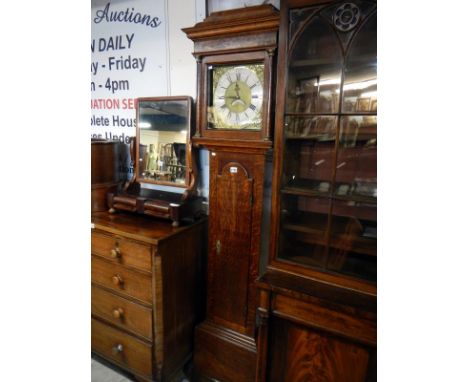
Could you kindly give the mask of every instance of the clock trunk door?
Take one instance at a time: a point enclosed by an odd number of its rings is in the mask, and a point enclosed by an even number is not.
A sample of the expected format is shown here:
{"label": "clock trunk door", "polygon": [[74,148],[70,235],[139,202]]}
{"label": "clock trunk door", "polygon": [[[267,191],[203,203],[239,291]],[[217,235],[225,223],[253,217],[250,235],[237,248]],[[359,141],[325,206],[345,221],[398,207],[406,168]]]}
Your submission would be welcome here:
{"label": "clock trunk door", "polygon": [[212,188],[211,224],[210,246],[211,250],[210,257],[212,266],[210,292],[211,297],[208,308],[212,318],[230,328],[244,332],[247,325],[248,290],[249,280],[249,267],[251,243],[252,205],[253,181],[243,166],[235,162],[226,163],[219,173],[214,174],[214,188]]}

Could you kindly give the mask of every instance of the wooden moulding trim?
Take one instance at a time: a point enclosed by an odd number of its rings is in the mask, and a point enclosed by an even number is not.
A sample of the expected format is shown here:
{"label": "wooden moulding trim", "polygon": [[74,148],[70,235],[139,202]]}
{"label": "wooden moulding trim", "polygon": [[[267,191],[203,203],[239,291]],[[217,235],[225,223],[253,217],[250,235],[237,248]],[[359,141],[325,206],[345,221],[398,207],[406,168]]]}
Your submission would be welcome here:
{"label": "wooden moulding trim", "polygon": [[91,317],[96,320],[101,321],[105,324],[117,330],[124,332],[124,333],[132,336],[136,339],[142,341],[146,343],[151,347],[153,343],[152,339],[145,336],[133,329],[123,326],[119,326],[114,323],[115,322],[110,321],[104,317],[102,317],[95,313],[91,313]]}
{"label": "wooden moulding trim", "polygon": [[242,53],[246,53],[260,51],[274,52],[277,46],[269,44],[270,45],[255,45],[249,46],[228,48],[218,49],[209,49],[199,50],[198,51],[199,47],[195,46],[195,52],[191,54],[196,58],[198,56],[203,57],[208,55],[213,56],[225,54],[229,54],[236,53],[234,54]]}
{"label": "wooden moulding trim", "polygon": [[217,138],[211,139],[213,138],[207,138],[193,137],[192,140],[194,145],[199,146],[222,147],[240,147],[251,148],[268,149],[272,148],[272,142],[268,140],[249,141],[245,140],[225,139]]}
{"label": "wooden moulding trim", "polygon": [[238,25],[216,26],[218,25],[207,26],[203,26],[203,28],[187,28],[183,30],[191,40],[198,41],[211,38],[212,37],[226,37],[234,35],[238,36],[241,34],[250,34],[269,31],[276,32],[279,24],[278,19],[274,20],[260,21],[255,20],[249,21],[248,25],[244,23]]}
{"label": "wooden moulding trim", "polygon": [[188,37],[194,41],[209,38],[215,36],[217,37],[253,33],[257,33],[261,31],[274,31],[278,30],[279,24],[279,13],[272,5],[262,5],[212,13],[203,21],[192,27],[181,29],[186,33]]}
{"label": "wooden moulding trim", "polygon": [[269,270],[307,279],[332,287],[334,287],[375,298],[377,294],[376,285],[364,280],[355,279],[345,275],[338,275],[325,272],[311,268],[304,268],[294,263],[283,260],[279,261],[275,260],[268,266],[268,270]]}
{"label": "wooden moulding trim", "polygon": [[254,339],[248,336],[241,334],[237,332],[215,324],[209,321],[205,321],[197,327],[198,330],[206,332],[213,336],[220,338],[220,339],[234,344],[239,347],[241,347],[248,351],[255,353],[257,352],[256,344]]}
{"label": "wooden moulding trim", "polygon": [[[131,265],[125,264],[124,267],[130,270],[135,271],[138,273],[141,273],[146,275],[151,276],[152,272],[148,270],[142,269]],[[123,265],[122,264],[120,261],[110,260],[108,259],[110,258],[100,255],[102,254],[97,254],[93,252],[92,251],[92,255],[100,259],[102,259],[109,262],[109,261],[113,264]],[[105,286],[99,285],[101,287],[105,288]]]}
{"label": "wooden moulding trim", "polygon": [[[137,241],[153,245],[156,251],[158,247],[158,243],[168,239],[172,236],[177,234],[182,231],[188,230],[195,225],[202,224],[206,220],[205,218],[198,220],[194,223],[190,225],[186,225],[173,228],[159,237],[149,237],[145,234],[133,233],[124,231],[120,228],[114,228],[112,225],[112,221],[108,222],[100,220],[94,214],[91,220],[94,225],[93,231],[98,232],[104,234],[114,234],[120,237]],[[119,225],[124,225],[126,221],[122,221]],[[113,217],[118,218],[118,213]],[[105,213],[107,216],[108,214],[106,211]],[[122,215],[126,216],[125,214]]]}
{"label": "wooden moulding trim", "polygon": [[[149,238],[142,235],[129,233],[124,233],[119,229],[115,229],[111,227],[97,223],[93,222],[95,226],[94,230],[98,230],[98,232],[101,232],[115,234],[125,238],[140,241],[149,244],[154,245],[156,248],[160,239],[158,238]],[[171,233],[168,235],[172,235],[175,233]]]}
{"label": "wooden moulding trim", "polygon": [[117,296],[125,299],[143,306],[147,308],[152,308],[152,304],[147,301],[142,300],[132,296],[128,294],[122,293],[117,290],[106,287],[106,286],[93,281],[91,283],[92,286],[98,287],[103,290],[111,293]]}
{"label": "wooden moulding trim", "polygon": [[259,287],[266,288],[270,290],[274,290],[278,288],[287,290],[291,290],[307,296],[314,296],[321,299],[333,301],[337,303],[372,311],[376,310],[376,294],[371,294],[337,285],[325,282],[324,280],[317,279],[277,269],[267,266],[267,271],[261,278],[257,284]]}
{"label": "wooden moulding trim", "polygon": [[152,255],[153,261],[153,270],[152,287],[154,292],[153,295],[153,328],[154,348],[153,346],[154,355],[153,360],[156,371],[159,377],[160,377],[164,363],[164,324],[163,297],[162,264],[161,257],[154,251]]}
{"label": "wooden moulding trim", "polygon": [[361,342],[367,345],[375,346],[377,341],[377,330],[375,321],[356,317],[353,313],[335,310],[315,304],[302,301],[291,297],[278,294],[274,298],[272,313],[277,316],[303,325],[315,328]]}
{"label": "wooden moulding trim", "polygon": [[351,340],[355,342],[359,342],[365,345],[370,346],[376,346],[377,342],[366,338],[360,337],[355,336],[340,330],[332,329],[329,326],[317,324],[310,321],[301,319],[297,317],[288,315],[278,311],[274,310],[271,313],[275,316],[284,320],[293,322],[300,325],[312,328],[341,337]]}

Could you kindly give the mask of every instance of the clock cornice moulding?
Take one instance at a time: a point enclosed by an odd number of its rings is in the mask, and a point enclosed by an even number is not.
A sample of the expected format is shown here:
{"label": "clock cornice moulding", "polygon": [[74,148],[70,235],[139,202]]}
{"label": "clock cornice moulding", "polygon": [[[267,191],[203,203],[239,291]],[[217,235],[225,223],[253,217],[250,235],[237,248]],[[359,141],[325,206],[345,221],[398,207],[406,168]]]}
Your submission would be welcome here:
{"label": "clock cornice moulding", "polygon": [[271,4],[257,6],[247,7],[217,12],[212,13],[203,21],[198,23],[192,27],[182,29],[192,41],[198,41],[206,39],[223,37],[236,36],[255,33],[274,31],[278,30],[279,24],[279,11]]}

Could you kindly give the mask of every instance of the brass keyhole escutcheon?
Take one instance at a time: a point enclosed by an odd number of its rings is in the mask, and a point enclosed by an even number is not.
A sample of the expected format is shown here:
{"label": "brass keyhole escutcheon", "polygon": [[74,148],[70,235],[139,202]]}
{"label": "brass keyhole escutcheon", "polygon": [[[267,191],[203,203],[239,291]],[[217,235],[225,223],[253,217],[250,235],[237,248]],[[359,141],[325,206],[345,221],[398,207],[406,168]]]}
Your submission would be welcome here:
{"label": "brass keyhole escutcheon", "polygon": [[217,240],[216,243],[216,254],[219,256],[221,252],[221,244],[220,240]]}

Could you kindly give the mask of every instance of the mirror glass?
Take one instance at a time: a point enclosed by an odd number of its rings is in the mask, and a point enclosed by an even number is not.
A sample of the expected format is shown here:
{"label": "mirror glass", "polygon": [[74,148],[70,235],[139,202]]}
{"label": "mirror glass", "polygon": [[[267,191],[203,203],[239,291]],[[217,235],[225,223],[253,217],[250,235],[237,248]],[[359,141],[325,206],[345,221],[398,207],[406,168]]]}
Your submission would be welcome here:
{"label": "mirror glass", "polygon": [[166,97],[162,98],[138,98],[137,117],[137,126],[138,142],[137,151],[138,163],[136,168],[138,180],[143,182],[169,184],[179,186],[186,186],[188,174],[187,167],[187,147],[190,135],[190,110],[191,104],[190,97]]}

